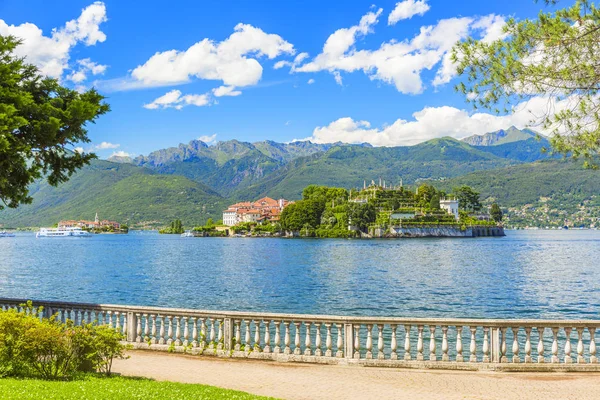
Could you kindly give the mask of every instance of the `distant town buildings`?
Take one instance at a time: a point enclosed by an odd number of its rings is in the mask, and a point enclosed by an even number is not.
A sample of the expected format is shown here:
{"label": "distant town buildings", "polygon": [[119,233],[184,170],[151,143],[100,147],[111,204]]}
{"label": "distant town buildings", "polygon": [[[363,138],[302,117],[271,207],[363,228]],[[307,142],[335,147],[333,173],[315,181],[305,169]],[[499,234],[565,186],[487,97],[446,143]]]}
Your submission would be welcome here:
{"label": "distant town buildings", "polygon": [[73,220],[63,220],[58,223],[58,228],[70,228],[75,227],[93,229],[98,229],[107,227],[111,227],[118,231],[121,227],[121,224],[117,222],[113,221],[105,220],[100,221],[97,213],[96,213],[94,221],[80,220],[79,221]]}
{"label": "distant town buildings", "polygon": [[227,210],[223,211],[223,224],[227,226],[233,226],[245,222],[261,222],[265,221],[274,222],[278,221],[282,210],[291,202],[287,200],[283,199],[276,200],[268,197],[264,197],[254,202],[241,202],[229,206]]}

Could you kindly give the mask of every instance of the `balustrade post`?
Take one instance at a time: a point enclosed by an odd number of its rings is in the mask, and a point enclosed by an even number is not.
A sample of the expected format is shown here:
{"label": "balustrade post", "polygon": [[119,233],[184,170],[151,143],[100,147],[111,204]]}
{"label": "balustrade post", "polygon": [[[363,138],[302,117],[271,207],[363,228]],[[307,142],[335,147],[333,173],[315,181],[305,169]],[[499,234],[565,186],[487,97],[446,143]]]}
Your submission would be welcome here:
{"label": "balustrade post", "polygon": [[270,325],[271,321],[267,320],[266,322],[265,320],[265,333],[264,337],[265,343],[263,350],[264,353],[269,353],[271,352],[270,341]]}
{"label": "balustrade post", "polygon": [[412,357],[411,356],[411,350],[410,335],[411,325],[404,325],[405,331],[404,351],[405,350],[404,356],[404,360],[406,361],[410,361]]}
{"label": "balustrade post", "polygon": [[168,322],[168,334],[167,345],[171,345],[173,341],[173,333],[172,318],[171,316],[167,316],[166,318]]}
{"label": "balustrade post", "polygon": [[184,328],[184,337],[183,346],[187,347],[190,343],[189,342],[189,317],[185,316],[187,317],[184,317],[184,325],[183,330]]}
{"label": "balustrade post", "polygon": [[502,337],[501,344],[501,363],[508,363],[507,352],[506,335],[507,329],[506,327],[502,327],[501,330]]}
{"label": "balustrade post", "polygon": [[142,331],[142,321],[141,314],[137,313],[135,315],[137,321],[136,328],[136,336],[135,340],[137,343],[141,343],[142,341],[142,335],[141,337]]}
{"label": "balustrade post", "polygon": [[360,325],[355,325],[353,326],[354,330],[354,358],[356,359],[360,359],[360,339],[359,335],[360,331]]}
{"label": "balustrade post", "polygon": [[150,340],[149,333],[150,335],[150,318],[148,314],[144,314],[145,319],[144,332],[144,341],[147,342]]}
{"label": "balustrade post", "polygon": [[325,323],[326,331],[326,349],[325,356],[327,357],[331,357],[333,356],[332,347],[332,335],[331,328],[332,324],[330,323]]}
{"label": "balustrade post", "polygon": [[[124,324],[124,329],[127,336],[127,341],[132,343],[137,341],[137,337],[138,335],[137,331],[138,323],[138,318],[139,314],[130,311],[126,313],[126,320]],[[141,324],[140,327],[140,336],[141,334]]]}
{"label": "balustrade post", "polygon": [[277,354],[281,352],[280,343],[281,339],[280,334],[280,330],[281,322],[279,321],[275,321],[275,342],[274,353],[276,353]]}
{"label": "balustrade post", "polygon": [[285,332],[284,337],[284,354],[291,354],[291,350],[290,346],[291,342],[290,334],[290,330],[289,325],[290,327],[290,322],[284,321],[284,328]]}
{"label": "balustrade post", "polygon": [[161,325],[160,328],[160,335],[158,343],[162,345],[165,344],[165,324],[166,320],[164,319],[167,317],[160,315],[158,315]]}
{"label": "balustrade post", "polygon": [[463,362],[464,358],[462,352],[463,352],[462,333],[463,327],[461,326],[456,326],[456,362]]}
{"label": "balustrade post", "polygon": [[571,342],[570,337],[572,329],[573,328],[567,327],[565,329],[564,327],[565,335],[566,335],[565,342],[564,353],[565,351],[564,362],[565,364],[569,364],[572,363],[571,350]]}
{"label": "balustrade post", "polygon": [[206,318],[201,318],[200,337],[200,346],[202,349],[206,348],[207,344],[207,337],[206,322]]}
{"label": "balustrade post", "polygon": [[256,320],[258,321],[253,321],[255,330],[254,341],[254,348],[259,350],[261,348],[260,344],[261,339],[260,334],[260,320]]}
{"label": "balustrade post", "polygon": [[512,362],[515,363],[519,363],[520,361],[519,350],[518,335],[519,329],[517,326],[516,328],[512,328],[513,338],[513,343],[512,347],[513,357]]}
{"label": "balustrade post", "polygon": [[315,345],[315,356],[322,356],[322,352],[321,347],[322,346],[321,339],[321,323],[315,323],[316,330]]}
{"label": "balustrade post", "polygon": [[559,329],[558,327],[554,327],[552,328],[551,328],[553,335],[553,341],[551,349],[552,353],[551,359],[551,363],[559,363],[558,348],[558,335]]}
{"label": "balustrade post", "polygon": [[423,361],[424,359],[424,338],[423,336],[424,326],[420,325],[418,327],[417,354],[417,361]]}
{"label": "balustrade post", "polygon": [[121,329],[120,314],[117,310],[115,313],[114,311],[115,319],[115,330],[120,331]]}
{"label": "balustrade post", "polygon": [[221,319],[217,321],[219,322],[217,341],[217,350],[223,350],[224,348],[224,320]]}
{"label": "balustrade post", "polygon": [[470,326],[469,329],[470,333],[471,333],[469,349],[470,353],[469,362],[476,363],[477,361],[477,352],[476,337],[477,327],[475,326]]}
{"label": "balustrade post", "polygon": [[211,325],[210,330],[210,335],[209,340],[210,338],[209,347],[210,349],[214,349],[216,347],[215,344],[215,318],[209,318],[210,324]]}
{"label": "balustrade post", "polygon": [[383,332],[384,326],[383,324],[379,324],[377,325],[378,329],[378,344],[377,342],[378,353],[377,358],[381,360],[385,359],[384,350],[384,345]]}
{"label": "balustrade post", "polygon": [[180,339],[181,334],[180,321],[180,317],[178,316],[174,316],[176,328],[175,331],[175,345],[177,346],[181,346],[182,343]]}
{"label": "balustrade post", "polygon": [[537,358],[538,363],[543,363],[545,362],[544,355],[544,350],[543,337],[545,328],[543,327],[537,327],[538,334],[539,338],[537,350],[538,352],[538,360]]}
{"label": "balustrade post", "polygon": [[531,327],[525,327],[526,337],[525,350],[524,348],[525,354],[525,360],[524,358],[525,363],[530,363],[532,362],[531,351]]}
{"label": "balustrade post", "polygon": [[500,328],[492,328],[491,337],[491,362],[495,363],[499,363],[501,360],[501,346],[500,335],[501,333]]}
{"label": "balustrade post", "polygon": [[487,363],[491,362],[490,354],[489,335],[489,329],[491,329],[487,327],[483,327],[484,334],[483,345],[482,344],[483,357],[482,362]]}
{"label": "balustrade post", "polygon": [[435,325],[431,326],[430,324],[429,328],[430,332],[430,343],[429,347],[430,353],[429,360],[432,361],[437,361],[436,352],[436,346],[435,335],[436,327]]}
{"label": "balustrade post", "polygon": [[448,328],[447,326],[442,326],[442,361],[449,361],[449,357],[448,352],[449,349],[448,340],[447,334]]}
{"label": "balustrade post", "polygon": [[301,349],[300,344],[301,346],[300,335],[300,322],[294,322],[295,331],[295,335],[294,346],[295,344],[294,353],[296,355],[301,355]]}
{"label": "balustrade post", "polygon": [[[197,318],[195,317],[191,317],[192,323],[192,346],[195,347],[193,348],[198,347],[198,335],[197,328],[198,330],[197,323]],[[232,334],[230,337],[230,341],[233,337],[233,336]]]}
{"label": "balustrade post", "polygon": [[245,329],[244,348],[246,354],[248,354],[251,350],[251,341],[250,324],[250,320],[244,320],[245,325]]}
{"label": "balustrade post", "polygon": [[366,358],[368,359],[372,359],[372,331],[373,325],[369,324],[367,324],[367,331],[366,350]]}
{"label": "balustrade post", "polygon": [[577,351],[578,355],[577,359],[577,363],[581,364],[585,364],[585,359],[583,355],[584,350],[583,339],[583,333],[584,329],[583,327],[579,327],[575,329],[577,329],[578,337]]}
{"label": "balustrade post", "polygon": [[391,328],[392,332],[391,337],[391,352],[390,359],[392,360],[396,360],[398,359],[397,350],[397,338],[396,334],[397,330],[397,325],[392,323]]}
{"label": "balustrade post", "polygon": [[590,342],[589,347],[590,359],[590,363],[594,364],[597,363],[596,350],[595,336],[595,332],[596,328],[594,327],[589,327],[588,330],[590,334]]}
{"label": "balustrade post", "polygon": [[[343,358],[345,353],[348,356],[345,356],[349,358],[352,356],[352,352],[347,353],[347,347],[345,352],[343,337],[342,338],[343,332],[343,324],[336,324],[337,329],[336,358]],[[346,347],[348,343],[352,343],[352,326],[349,326],[349,329],[345,330],[347,334],[349,331],[350,337],[346,336]]]}
{"label": "balustrade post", "polygon": [[305,345],[304,356],[308,356],[312,355],[311,344],[311,323],[309,322],[304,322],[305,330]]}
{"label": "balustrade post", "polygon": [[[232,319],[226,316],[223,320],[224,348],[228,355],[230,355],[234,348],[233,344],[234,334],[234,328]],[[196,323],[194,319],[194,324]]]}
{"label": "balustrade post", "polygon": [[235,320],[235,345],[234,350],[236,351],[240,351],[241,349],[241,320]]}

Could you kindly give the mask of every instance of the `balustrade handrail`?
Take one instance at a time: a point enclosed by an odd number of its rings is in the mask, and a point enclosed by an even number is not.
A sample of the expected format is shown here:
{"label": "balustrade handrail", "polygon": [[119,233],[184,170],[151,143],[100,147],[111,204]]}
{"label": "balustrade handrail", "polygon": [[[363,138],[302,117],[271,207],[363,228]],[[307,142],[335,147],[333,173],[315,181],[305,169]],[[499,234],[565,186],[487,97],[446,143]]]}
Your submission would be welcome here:
{"label": "balustrade handrail", "polygon": [[[355,324],[391,324],[402,325],[471,326],[502,327],[512,327],[516,326],[523,327],[579,327],[600,326],[600,320],[584,319],[565,320],[541,319],[492,319],[470,318],[424,318],[402,317],[373,317],[308,314],[234,311],[210,310],[142,306],[72,302],[45,300],[31,300],[34,306],[48,306],[60,308],[73,308],[106,311],[131,312],[145,314],[193,316],[199,315],[218,318],[251,319],[282,321],[301,321],[324,322]],[[0,298],[0,305],[27,303],[31,299]]]}

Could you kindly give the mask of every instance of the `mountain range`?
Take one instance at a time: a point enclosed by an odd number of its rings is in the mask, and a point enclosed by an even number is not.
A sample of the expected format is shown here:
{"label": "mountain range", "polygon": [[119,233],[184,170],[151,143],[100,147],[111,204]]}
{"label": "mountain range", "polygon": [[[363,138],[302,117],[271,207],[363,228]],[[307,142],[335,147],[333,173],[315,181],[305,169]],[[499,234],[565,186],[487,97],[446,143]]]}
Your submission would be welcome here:
{"label": "mountain range", "polygon": [[[411,185],[429,180],[439,186],[469,182],[486,197],[499,199],[512,204],[510,185],[521,185],[520,181],[508,178],[529,174],[526,165],[541,164],[546,178],[537,186],[550,187],[555,184],[552,175],[566,163],[545,154],[541,150],[549,144],[546,139],[528,130],[519,130],[515,127],[459,141],[451,138],[439,138],[412,146],[390,147],[373,147],[368,144],[319,144],[306,141],[283,143],[268,141],[250,143],[233,140],[210,145],[198,140],[134,158],[118,157],[104,161],[96,160],[75,174],[70,181],[55,188],[40,180],[30,187],[34,202],[14,210],[0,211],[0,223],[9,226],[33,226],[53,224],[62,219],[91,218],[97,211],[102,218],[113,219],[133,225],[160,226],[176,218],[182,219],[187,226],[204,223],[207,218],[220,219],[221,210],[231,202],[254,199],[267,195],[276,198],[300,199],[303,188],[311,183],[350,188],[381,178],[392,184]],[[536,187],[521,197],[529,202],[541,191]],[[573,179],[599,180],[598,174],[577,176],[571,173]],[[507,178],[507,184],[494,186],[489,182],[502,182]]]}

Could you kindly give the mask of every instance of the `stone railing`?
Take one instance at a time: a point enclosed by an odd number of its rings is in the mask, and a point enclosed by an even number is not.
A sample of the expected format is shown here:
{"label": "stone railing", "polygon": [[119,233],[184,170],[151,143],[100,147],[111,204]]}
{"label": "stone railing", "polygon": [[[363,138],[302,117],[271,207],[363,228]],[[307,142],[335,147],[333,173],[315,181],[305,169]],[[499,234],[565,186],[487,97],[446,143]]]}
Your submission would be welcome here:
{"label": "stone railing", "polygon": [[[600,320],[534,320],[382,318],[262,313],[233,312],[43,301],[33,301],[34,306],[44,306],[43,317],[56,316],[60,321],[71,320],[76,324],[89,323],[107,324],[123,332],[128,342],[138,349],[172,351],[226,357],[239,357],[283,361],[401,367],[459,369],[600,371],[596,351],[595,331],[600,325]],[[18,308],[27,300],[0,298],[1,309]]]}

